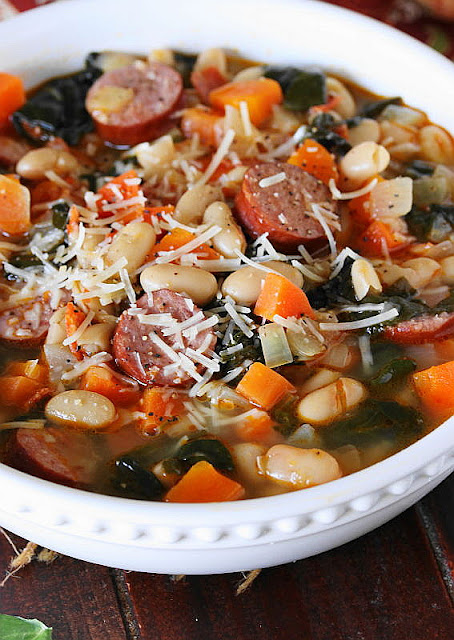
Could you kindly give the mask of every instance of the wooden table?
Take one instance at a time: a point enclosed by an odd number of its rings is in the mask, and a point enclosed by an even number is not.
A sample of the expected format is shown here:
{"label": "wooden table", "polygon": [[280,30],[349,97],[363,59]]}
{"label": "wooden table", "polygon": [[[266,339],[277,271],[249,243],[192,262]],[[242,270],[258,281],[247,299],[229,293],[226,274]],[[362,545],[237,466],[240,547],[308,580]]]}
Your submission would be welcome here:
{"label": "wooden table", "polygon": [[[52,565],[33,562],[0,588],[0,612],[37,618],[54,628],[54,640],[256,640],[454,640],[454,477],[451,477],[416,506],[381,528],[354,542],[319,556],[272,569],[264,569],[247,591],[237,597],[236,590],[243,577],[239,574],[186,577],[177,582],[171,577],[113,570],[60,556]],[[346,6],[393,24],[431,44],[450,57],[454,55],[454,27],[425,18],[410,0],[332,0],[333,4]],[[15,6],[22,11],[42,2],[35,0],[0,0],[0,19],[10,16]],[[5,537],[0,535],[0,568],[6,569],[13,551]],[[25,542],[12,535],[15,545],[23,547]]]}
{"label": "wooden table", "polygon": [[[36,617],[54,628],[55,640],[445,640],[454,639],[454,475],[425,499],[388,524],[358,540],[330,552],[298,562],[262,571],[247,591],[237,597],[236,589],[243,576],[239,574],[212,576],[189,576],[178,581],[168,576],[113,570],[60,556],[50,565],[33,562],[9,580],[0,591],[0,612],[27,617]],[[0,536],[0,566],[6,566],[12,553],[9,543]],[[13,536],[18,546],[26,543]]]}

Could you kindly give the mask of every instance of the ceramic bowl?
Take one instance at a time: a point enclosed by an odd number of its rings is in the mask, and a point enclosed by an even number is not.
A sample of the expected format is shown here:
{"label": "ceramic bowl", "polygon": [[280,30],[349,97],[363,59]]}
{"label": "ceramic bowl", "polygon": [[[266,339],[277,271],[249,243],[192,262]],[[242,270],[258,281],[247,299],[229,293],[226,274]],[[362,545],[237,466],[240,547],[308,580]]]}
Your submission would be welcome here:
{"label": "ceramic bowl", "polygon": [[[39,544],[77,558],[114,567],[139,571],[184,574],[221,573],[276,565],[326,551],[366,533],[400,513],[440,483],[454,468],[453,418],[421,440],[383,462],[332,483],[279,496],[220,504],[185,505],[144,502],[97,495],[53,484],[0,465],[0,525]],[[382,24],[320,2],[304,1],[230,0],[226,2],[195,0],[140,1],[92,0],[66,0],[27,13],[0,24],[0,59],[3,70],[21,74],[30,88],[46,78],[79,69],[85,54],[92,50],[113,49],[144,53],[153,48],[168,47],[196,51],[212,46],[229,47],[252,59],[299,65],[315,64],[340,74],[381,95],[401,95],[408,104],[424,109],[432,120],[454,131],[454,65],[413,39]]]}

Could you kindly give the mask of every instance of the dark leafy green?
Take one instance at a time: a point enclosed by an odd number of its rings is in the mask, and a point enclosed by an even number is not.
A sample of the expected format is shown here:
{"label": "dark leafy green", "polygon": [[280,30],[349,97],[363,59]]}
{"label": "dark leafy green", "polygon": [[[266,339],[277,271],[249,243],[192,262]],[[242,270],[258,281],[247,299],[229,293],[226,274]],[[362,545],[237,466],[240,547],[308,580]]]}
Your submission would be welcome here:
{"label": "dark leafy green", "polygon": [[404,218],[408,226],[410,233],[415,236],[420,241],[429,241],[434,243],[438,243],[448,238],[454,229],[454,205],[449,205],[431,204],[428,210],[424,210],[414,207]]}
{"label": "dark leafy green", "polygon": [[325,75],[321,72],[304,70],[289,66],[284,67],[278,66],[268,66],[265,70],[265,76],[275,80],[280,84],[284,95],[284,106],[288,109],[298,111],[306,111],[313,106],[326,103],[327,96]]}
{"label": "dark leafy green", "polygon": [[301,422],[298,418],[296,412],[296,408],[299,398],[292,395],[288,395],[275,406],[271,414],[272,417],[277,423],[274,428],[280,433],[286,437],[290,435],[299,427]]}
{"label": "dark leafy green", "polygon": [[394,401],[376,400],[367,400],[358,408],[343,418],[324,428],[322,434],[324,445],[329,448],[335,448],[349,444],[360,447],[365,446],[378,438],[398,441],[402,445],[421,433],[423,429],[423,419],[419,412],[414,408],[402,405]]}
{"label": "dark leafy green", "polygon": [[29,98],[23,106],[13,114],[13,123],[19,134],[35,142],[44,142],[55,136],[63,138],[70,145],[77,144],[82,135],[94,129],[92,119],[85,108],[85,100],[88,90],[102,72],[93,68],[89,68],[67,77],[56,78],[48,82]]}
{"label": "dark leafy green", "polygon": [[399,97],[394,97],[372,102],[365,104],[361,110],[360,115],[364,117],[371,118],[377,118],[387,106],[392,105],[401,105],[403,100]]}
{"label": "dark leafy green", "polygon": [[335,130],[340,124],[331,114],[325,113],[321,113],[316,116],[308,127],[306,133],[306,138],[310,138],[315,140],[329,151],[338,156],[344,156],[351,148],[350,143],[342,136],[338,134]]}
{"label": "dark leafy green", "polygon": [[[240,330],[238,329],[233,331],[231,339],[228,345],[221,345],[217,347],[217,351],[221,359],[220,376],[225,375],[233,369],[240,366],[246,360],[258,361],[263,363],[264,359],[260,339],[255,335],[249,338]],[[228,354],[222,353],[228,348],[242,343],[243,347],[240,351]]]}
{"label": "dark leafy green", "polygon": [[176,453],[175,458],[183,463],[187,469],[200,461],[206,461],[210,463],[219,470],[226,471],[232,471],[234,467],[233,459],[229,451],[219,440],[206,438],[192,440],[182,446]]}
{"label": "dark leafy green", "polygon": [[375,376],[371,377],[368,384],[373,388],[381,390],[391,387],[395,389],[396,385],[404,381],[410,373],[414,372],[416,368],[416,362],[409,358],[400,358],[392,360],[382,367]]}
{"label": "dark leafy green", "polygon": [[52,222],[53,226],[64,231],[68,221],[68,217],[70,206],[66,201],[62,201],[55,203],[52,207]]}
{"label": "dark leafy green", "polygon": [[352,258],[347,258],[344,263],[343,267],[337,275],[326,282],[308,291],[307,296],[312,307],[316,309],[329,308],[340,304],[353,303],[357,302],[355,296],[351,275],[351,269],[353,262]]}
{"label": "dark leafy green", "polygon": [[113,480],[113,485],[121,496],[131,498],[147,500],[153,500],[161,497],[164,491],[164,488],[159,480],[153,473],[142,466],[132,456],[123,456],[115,461],[115,474]]}
{"label": "dark leafy green", "polygon": [[21,617],[12,616],[4,614],[0,614],[0,636],[1,640],[52,640],[52,629],[46,626],[38,620],[34,619],[25,619]]}
{"label": "dark leafy green", "polygon": [[185,87],[190,87],[190,76],[193,70],[197,57],[198,56],[194,54],[190,54],[179,51],[174,51],[173,54],[174,54],[175,66],[178,71],[182,76]]}
{"label": "dark leafy green", "polygon": [[414,160],[406,165],[404,174],[414,180],[426,176],[431,176],[434,172],[435,168],[433,164],[426,162],[422,160]]}

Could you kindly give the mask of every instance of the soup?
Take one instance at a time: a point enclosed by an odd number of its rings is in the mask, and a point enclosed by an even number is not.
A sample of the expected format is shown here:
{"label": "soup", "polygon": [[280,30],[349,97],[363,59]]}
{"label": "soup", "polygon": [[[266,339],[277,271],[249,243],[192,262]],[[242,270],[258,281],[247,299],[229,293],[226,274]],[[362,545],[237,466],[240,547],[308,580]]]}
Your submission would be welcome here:
{"label": "soup", "polygon": [[83,71],[48,81],[25,100],[19,78],[0,76],[0,125],[0,217],[2,268],[0,305],[1,377],[1,461],[18,469],[66,485],[119,496],[171,502],[211,502],[264,496],[316,486],[367,467],[411,444],[454,413],[454,203],[454,142],[449,134],[399,97],[380,98],[316,69],[254,64],[212,49],[195,56],[168,50],[153,51],[147,59],[111,52],[89,54]]}

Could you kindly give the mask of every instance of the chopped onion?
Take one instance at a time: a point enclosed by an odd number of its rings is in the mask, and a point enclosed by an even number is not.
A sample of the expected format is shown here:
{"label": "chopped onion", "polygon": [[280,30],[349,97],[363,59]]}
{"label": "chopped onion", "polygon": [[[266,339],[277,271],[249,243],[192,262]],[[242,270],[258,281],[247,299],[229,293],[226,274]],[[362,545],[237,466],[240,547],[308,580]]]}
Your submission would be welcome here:
{"label": "chopped onion", "polygon": [[283,327],[275,323],[272,323],[261,326],[258,330],[266,366],[273,368],[293,362],[293,356],[289,346],[285,332]]}

